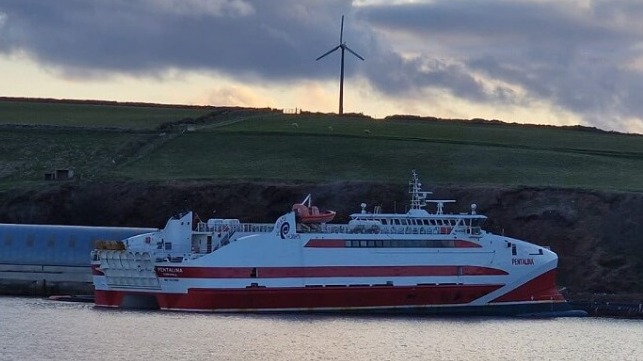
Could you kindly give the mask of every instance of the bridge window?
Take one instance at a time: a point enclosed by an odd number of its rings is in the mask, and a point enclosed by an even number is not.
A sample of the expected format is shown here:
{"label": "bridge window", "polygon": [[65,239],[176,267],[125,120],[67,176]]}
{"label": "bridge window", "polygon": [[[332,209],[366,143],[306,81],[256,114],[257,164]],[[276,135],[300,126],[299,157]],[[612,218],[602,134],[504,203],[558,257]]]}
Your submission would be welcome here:
{"label": "bridge window", "polygon": [[470,222],[471,226],[474,227],[481,227],[485,221],[485,219],[472,219]]}

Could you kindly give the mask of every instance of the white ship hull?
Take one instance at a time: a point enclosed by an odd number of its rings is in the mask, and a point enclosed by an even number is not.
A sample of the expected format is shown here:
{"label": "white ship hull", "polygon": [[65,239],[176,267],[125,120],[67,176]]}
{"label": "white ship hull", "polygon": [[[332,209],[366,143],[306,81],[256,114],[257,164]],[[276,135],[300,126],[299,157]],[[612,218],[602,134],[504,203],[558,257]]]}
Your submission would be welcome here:
{"label": "white ship hull", "polygon": [[475,224],[485,216],[467,215],[430,214],[420,209],[403,215],[364,213],[352,215],[353,221],[343,225],[300,223],[295,211],[284,215],[274,224],[243,224],[235,220],[212,220],[207,223],[195,223],[191,213],[171,219],[163,230],[126,239],[117,247],[104,247],[93,253],[93,272],[97,307],[151,307],[166,310],[228,312],[381,312],[443,314],[521,315],[547,314],[563,315],[571,310],[555,286],[558,256],[547,248],[483,231]]}

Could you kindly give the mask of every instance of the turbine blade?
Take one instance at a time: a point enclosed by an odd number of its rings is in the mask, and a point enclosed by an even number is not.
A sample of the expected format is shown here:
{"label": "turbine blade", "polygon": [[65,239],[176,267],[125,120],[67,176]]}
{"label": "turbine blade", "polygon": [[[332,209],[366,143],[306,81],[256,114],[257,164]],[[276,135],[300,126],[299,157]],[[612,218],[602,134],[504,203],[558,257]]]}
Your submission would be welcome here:
{"label": "turbine blade", "polygon": [[361,56],[349,48],[348,46],[344,45],[343,48],[347,50],[354,55],[360,59],[364,61],[365,59]]}
{"label": "turbine blade", "polygon": [[342,15],[341,23],[340,38],[340,42],[338,43],[342,44],[343,40],[343,29],[344,19],[344,15]]}
{"label": "turbine blade", "polygon": [[316,60],[317,61],[326,56],[339,49],[340,47],[339,45],[329,51],[318,57]]}

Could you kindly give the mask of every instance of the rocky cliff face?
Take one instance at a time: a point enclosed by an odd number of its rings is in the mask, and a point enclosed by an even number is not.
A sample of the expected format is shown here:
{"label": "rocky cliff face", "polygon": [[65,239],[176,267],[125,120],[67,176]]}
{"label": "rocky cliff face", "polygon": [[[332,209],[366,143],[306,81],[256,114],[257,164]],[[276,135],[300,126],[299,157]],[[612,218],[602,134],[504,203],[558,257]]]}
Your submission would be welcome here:
{"label": "rocky cliff face", "polygon": [[[202,219],[213,218],[239,218],[244,221],[271,222],[290,209],[291,205],[302,200],[308,193],[312,193],[314,203],[321,207],[337,210],[339,220],[346,220],[349,214],[360,210],[359,203],[366,202],[370,211],[374,206],[381,206],[384,212],[404,212],[408,206],[407,189],[398,185],[358,182],[346,182],[325,184],[173,182],[160,184],[138,183],[124,183],[58,184],[44,189],[0,193],[0,223],[13,223],[163,227],[169,216],[188,209],[196,211]],[[545,188],[507,188],[442,186],[434,189],[434,198],[458,200],[455,205],[448,205],[446,212],[469,212],[471,203],[478,204],[478,212],[489,217],[485,228],[489,231],[549,246],[560,255],[558,283],[576,295],[593,295],[616,294],[639,299],[643,293],[643,194]]]}

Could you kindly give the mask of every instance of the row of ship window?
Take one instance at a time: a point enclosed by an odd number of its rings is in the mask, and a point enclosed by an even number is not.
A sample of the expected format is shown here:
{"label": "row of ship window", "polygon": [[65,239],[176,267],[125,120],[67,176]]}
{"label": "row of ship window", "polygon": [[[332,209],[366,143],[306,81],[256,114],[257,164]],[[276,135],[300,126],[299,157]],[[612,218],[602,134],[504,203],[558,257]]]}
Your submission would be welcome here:
{"label": "row of ship window", "polygon": [[[394,218],[390,219],[386,218],[380,219],[369,219],[365,221],[375,221],[379,222],[383,225],[401,225],[405,226],[407,225],[416,226],[414,225],[423,226],[454,226],[459,223],[457,219],[424,219],[420,218],[416,219],[412,218],[410,219],[401,218],[403,219]],[[361,220],[360,218],[355,220]]]}
{"label": "row of ship window", "polygon": [[452,248],[456,247],[454,240],[347,240],[345,243],[345,247],[350,248]]}

